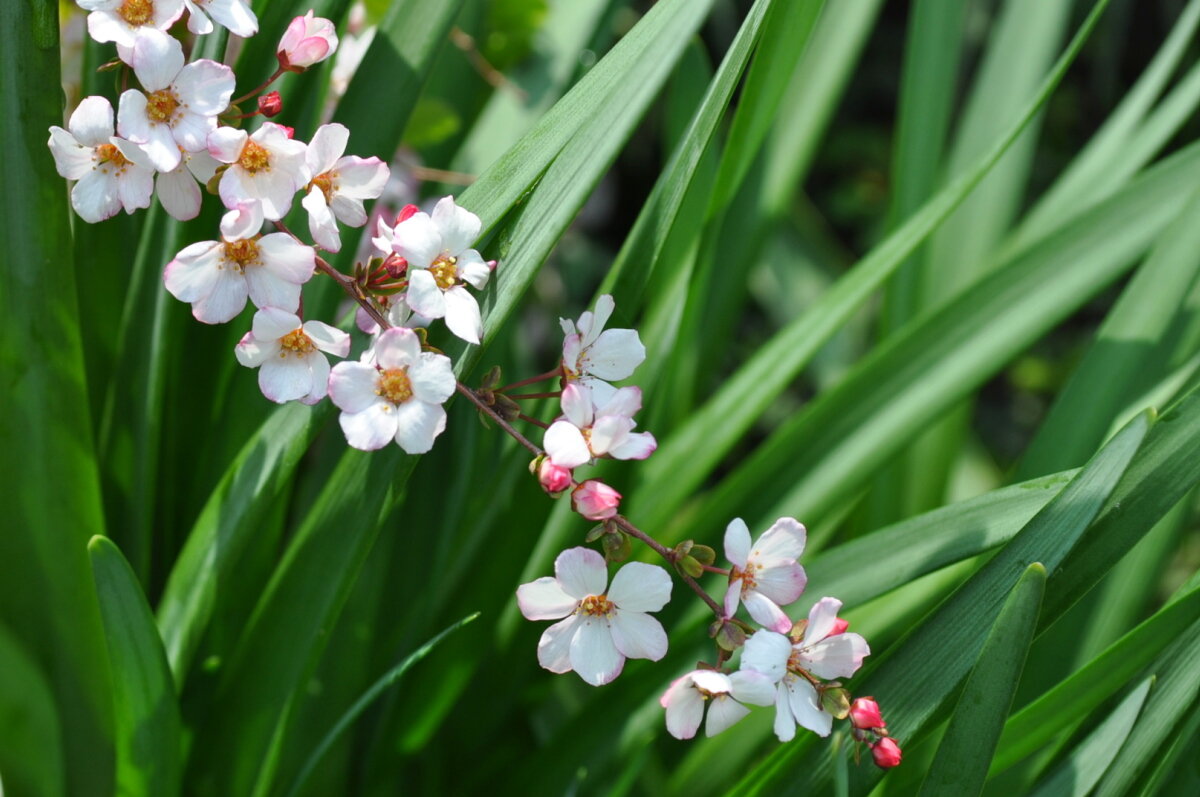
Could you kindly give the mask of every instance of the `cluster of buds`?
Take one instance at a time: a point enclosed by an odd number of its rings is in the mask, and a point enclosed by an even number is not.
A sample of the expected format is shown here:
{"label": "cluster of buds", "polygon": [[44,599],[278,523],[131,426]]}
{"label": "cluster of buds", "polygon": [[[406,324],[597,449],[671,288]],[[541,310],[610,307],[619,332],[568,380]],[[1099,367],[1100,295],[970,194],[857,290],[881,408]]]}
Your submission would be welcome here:
{"label": "cluster of buds", "polygon": [[[261,391],[270,401],[316,403],[328,396],[341,411],[340,423],[349,445],[369,451],[396,442],[406,453],[426,453],[446,426],[444,404],[458,387],[449,358],[428,344],[424,326],[441,317],[452,333],[476,345],[483,334],[478,303],[463,285],[484,288],[496,263],[485,261],[472,247],[482,228],[479,218],[446,196],[427,214],[409,205],[391,225],[380,217],[372,243],[378,250],[350,276],[336,271],[317,252],[339,252],[342,246],[340,225],[363,228],[369,218],[363,203],[381,197],[391,173],[379,158],[345,155],[351,132],[341,124],[322,124],[308,143],[295,139],[292,128],[266,120],[250,131],[241,126],[253,117],[276,118],[283,110],[279,92],[267,89],[284,74],[301,72],[333,55],[339,43],[333,23],[310,12],[292,20],[277,46],[278,70],[253,91],[232,100],[237,79],[231,67],[203,58],[185,64],[183,44],[167,32],[186,10],[191,34],[211,34],[216,23],[243,37],[255,35],[259,23],[246,0],[77,0],[89,14],[88,30],[99,42],[115,42],[119,62],[142,86],[122,92],[116,113],[106,97],[86,97],[71,115],[67,129],[51,127],[49,145],[61,175],[75,182],[70,201],[81,218],[92,223],[148,206],[155,192],[167,213],[182,221],[199,215],[205,185],[225,206],[218,239],[186,245],[164,268],[164,287],[205,324],[233,321],[251,301],[258,310],[234,354],[241,365],[257,369]],[[357,361],[328,362],[350,355],[351,336],[334,326],[304,317],[302,289],[319,272],[335,280],[360,306],[360,325],[373,337]],[[309,244],[282,223],[298,195],[307,215]],[[237,104],[255,99],[256,111],[242,114]]]}
{"label": "cluster of buds", "polygon": [[889,735],[878,704],[872,697],[857,698],[850,706],[848,714],[852,725],[852,735],[856,741],[866,743],[871,752],[874,762],[880,767],[886,769],[898,766],[901,762],[901,750],[897,742]]}

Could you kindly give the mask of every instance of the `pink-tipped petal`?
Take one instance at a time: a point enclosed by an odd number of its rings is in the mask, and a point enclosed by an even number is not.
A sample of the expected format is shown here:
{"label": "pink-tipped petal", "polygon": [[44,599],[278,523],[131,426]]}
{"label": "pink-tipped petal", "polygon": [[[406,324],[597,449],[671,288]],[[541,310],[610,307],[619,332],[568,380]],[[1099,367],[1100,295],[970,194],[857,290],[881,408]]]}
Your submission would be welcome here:
{"label": "pink-tipped petal", "polygon": [[793,623],[778,605],[757,590],[750,590],[743,595],[743,602],[747,610],[753,619],[765,628],[769,628],[781,633],[788,633]]}
{"label": "pink-tipped petal", "polygon": [[829,636],[833,630],[837,619],[837,615],[843,605],[841,601],[831,597],[823,597],[811,608],[802,645],[809,646]]}
{"label": "pink-tipped petal", "polygon": [[780,606],[787,606],[799,598],[806,586],[806,575],[804,569],[793,561],[761,568],[756,574],[756,590]]}
{"label": "pink-tipped petal", "polygon": [[[332,369],[329,381],[329,394],[334,404],[345,413],[359,413],[381,401],[377,393],[379,373],[375,367],[359,362],[348,361],[339,363]],[[389,440],[394,434],[394,429],[386,434]]]}
{"label": "pink-tipped petal", "polygon": [[802,555],[806,540],[806,528],[795,519],[785,517],[777,520],[754,544],[754,556],[760,561],[765,562],[777,559],[785,559],[796,560]]}
{"label": "pink-tipped petal", "polygon": [[427,268],[444,252],[440,233],[429,216],[422,212],[418,212],[396,226],[394,230],[393,246],[396,253],[403,257],[419,270]]}
{"label": "pink-tipped petal", "polygon": [[604,331],[585,353],[584,358],[588,371],[603,380],[615,381],[628,378],[645,359],[645,349],[636,330],[628,329],[612,329]]}
{"label": "pink-tipped petal", "polygon": [[311,368],[304,358],[290,355],[268,358],[260,367],[258,379],[260,388],[266,398],[277,403],[282,403],[302,398],[311,392],[313,381]]}
{"label": "pink-tipped petal", "polygon": [[845,633],[830,637],[808,648],[801,651],[801,659],[806,663],[805,668],[819,677],[827,679],[851,677],[861,667],[864,657],[870,654],[870,650],[864,638],[855,633]]}
{"label": "pink-tipped petal", "polygon": [[686,676],[675,682],[663,697],[666,725],[669,733],[677,739],[686,740],[694,737],[703,719],[705,699],[692,685],[690,677]]}

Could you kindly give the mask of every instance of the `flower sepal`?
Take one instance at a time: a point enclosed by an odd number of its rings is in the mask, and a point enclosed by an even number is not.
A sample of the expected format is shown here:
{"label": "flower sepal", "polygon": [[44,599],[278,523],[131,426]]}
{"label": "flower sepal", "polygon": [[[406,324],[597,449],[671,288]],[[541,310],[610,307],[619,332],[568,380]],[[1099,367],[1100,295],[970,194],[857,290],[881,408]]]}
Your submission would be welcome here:
{"label": "flower sepal", "polygon": [[822,709],[836,719],[841,720],[846,718],[850,711],[850,696],[848,690],[841,687],[840,683],[835,681],[825,685],[820,691]]}
{"label": "flower sepal", "polygon": [[741,623],[733,619],[725,618],[714,621],[709,627],[709,634],[721,649],[729,652],[733,652],[744,645],[747,638],[747,634]]}

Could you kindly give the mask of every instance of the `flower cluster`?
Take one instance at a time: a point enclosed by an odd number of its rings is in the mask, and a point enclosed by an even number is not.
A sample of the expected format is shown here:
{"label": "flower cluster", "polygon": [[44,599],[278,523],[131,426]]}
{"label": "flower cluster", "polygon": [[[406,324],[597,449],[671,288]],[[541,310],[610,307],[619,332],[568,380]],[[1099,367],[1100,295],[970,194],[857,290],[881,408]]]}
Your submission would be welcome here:
{"label": "flower cluster", "polygon": [[[70,203],[81,218],[92,223],[149,206],[154,194],[170,216],[183,221],[198,216],[206,186],[226,207],[217,239],[188,244],[164,267],[164,287],[205,324],[222,324],[239,317],[249,300],[256,309],[250,329],[234,349],[239,364],[259,370],[260,389],[270,401],[316,403],[328,396],[341,411],[340,424],[351,447],[374,450],[394,441],[407,453],[426,453],[446,426],[444,404],[458,387],[449,359],[413,330],[441,317],[454,335],[478,345],[483,330],[478,303],[465,286],[483,289],[495,266],[472,248],[481,231],[480,219],[445,196],[428,214],[407,206],[393,224],[379,220],[372,254],[348,276],[337,271],[317,253],[341,251],[341,227],[365,227],[369,218],[364,202],[381,197],[391,173],[381,159],[346,154],[351,132],[339,123],[321,125],[308,143],[296,139],[291,128],[265,119],[283,111],[279,92],[266,90],[284,74],[301,72],[333,55],[339,43],[333,23],[308,13],[291,21],[277,46],[278,70],[253,91],[233,99],[237,78],[230,67],[205,58],[185,63],[183,43],[168,32],[186,11],[191,35],[209,35],[219,24],[242,38],[257,34],[258,22],[247,0],[77,0],[88,16],[88,32],[100,42],[114,42],[120,66],[141,85],[121,92],[116,111],[105,97],[88,97],[72,112],[66,129],[51,126],[49,144],[60,175],[75,182]],[[350,355],[350,334],[304,315],[303,288],[319,272],[335,280],[371,320],[371,341],[357,361],[328,362]],[[309,244],[282,223],[298,196],[308,219]],[[239,104],[253,101],[255,110],[242,114]],[[253,129],[241,126],[255,117],[264,117]]]}

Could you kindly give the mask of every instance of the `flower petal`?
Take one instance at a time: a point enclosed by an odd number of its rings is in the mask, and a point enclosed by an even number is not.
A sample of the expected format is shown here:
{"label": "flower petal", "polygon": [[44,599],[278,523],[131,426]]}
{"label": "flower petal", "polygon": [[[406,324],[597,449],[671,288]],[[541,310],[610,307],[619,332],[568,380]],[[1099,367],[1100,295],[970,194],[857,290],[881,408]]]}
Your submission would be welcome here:
{"label": "flower petal", "polygon": [[584,681],[594,686],[601,686],[614,680],[622,671],[625,659],[615,646],[607,620],[585,615],[575,615],[578,619],[576,632],[570,644],[570,660],[572,668]]}
{"label": "flower petal", "polygon": [[302,206],[308,213],[309,228],[310,234],[317,245],[329,252],[338,252],[341,248],[340,234],[333,214],[326,203],[324,192],[318,187],[314,186],[301,201]]}
{"label": "flower petal", "polygon": [[201,322],[210,324],[225,323],[239,314],[245,307],[247,296],[246,282],[243,278],[230,270],[226,269],[217,271],[216,279],[212,282],[212,291],[207,296],[201,297],[193,303],[193,316]]}
{"label": "flower petal", "polygon": [[832,727],[832,716],[820,709],[819,698],[813,686],[802,679],[792,676],[785,680],[789,694],[789,705],[797,723],[801,726],[823,737],[828,736]]}
{"label": "flower petal", "polygon": [[563,389],[560,399],[560,404],[567,421],[579,428],[585,428],[592,425],[594,418],[594,410],[591,397],[587,390],[576,383],[570,383]]}
{"label": "flower petal", "polygon": [[182,101],[192,113],[210,118],[226,110],[234,90],[236,79],[231,68],[210,59],[199,59],[183,67],[174,81],[174,85]]}
{"label": "flower petal", "polygon": [[70,116],[68,123],[68,129],[81,145],[88,147],[94,147],[109,143],[109,138],[114,134],[114,114],[112,106],[107,98],[100,96],[90,96],[83,99]]}
{"label": "flower petal", "polygon": [[807,582],[804,569],[794,561],[783,562],[758,569],[755,576],[756,590],[782,607],[792,603],[802,594]]}
{"label": "flower petal", "polygon": [[743,602],[747,610],[753,619],[765,628],[769,628],[781,633],[786,633],[792,628],[792,622],[777,604],[757,590],[753,589],[743,594]]}
{"label": "flower petal", "polygon": [[731,691],[732,696],[739,702],[762,706],[772,705],[775,701],[776,690],[774,681],[766,675],[756,671],[743,669],[730,675]]}
{"label": "flower petal", "polygon": [[648,432],[626,434],[619,444],[609,448],[608,453],[612,458],[620,460],[642,460],[648,458],[657,448],[657,442],[654,436]]}
{"label": "flower petal", "polygon": [[727,618],[731,618],[735,615],[740,604],[741,596],[743,585],[743,579],[737,578],[728,584],[723,601],[724,613]]}
{"label": "flower petal", "polygon": [[457,255],[470,247],[478,237],[481,229],[481,220],[473,213],[457,205],[451,195],[439,200],[431,216],[431,220],[440,234],[442,250],[452,255]]}
{"label": "flower petal", "polygon": [[[329,381],[329,391],[331,399],[336,406],[344,412],[353,414],[361,412],[380,401],[377,391],[379,373],[376,367],[358,362],[348,361],[339,363],[333,367]],[[394,427],[387,435],[389,440],[394,434]]]}
{"label": "flower petal", "polygon": [[864,657],[870,654],[870,650],[864,638],[859,634],[848,632],[824,639],[810,647],[801,650],[800,657],[806,664],[805,669],[823,679],[847,678],[853,675],[861,666]]}
{"label": "flower petal", "polygon": [[448,329],[459,338],[469,343],[479,344],[482,334],[482,322],[477,300],[462,285],[456,285],[444,292],[445,314],[445,322]]}
{"label": "flower petal", "polygon": [[446,424],[446,414],[442,405],[430,404],[414,399],[396,407],[394,412],[397,426],[395,440],[405,452],[411,454],[420,454],[428,452],[433,446],[435,439],[444,431]]}
{"label": "flower petal", "polygon": [[421,352],[408,373],[414,397],[418,400],[431,404],[443,404],[455,392],[457,385],[450,360],[447,356],[431,352]]}
{"label": "flower petal", "polygon": [[587,371],[593,375],[605,380],[614,381],[628,378],[645,359],[645,349],[636,330],[628,329],[611,329],[603,332],[599,337],[585,352],[583,359]]}
{"label": "flower petal", "polygon": [[281,351],[279,355],[267,359],[260,367],[258,381],[264,396],[274,402],[281,403],[302,398],[311,392],[313,385],[311,368],[304,357],[294,356]]}
{"label": "flower petal", "polygon": [[[395,438],[396,418],[391,405],[383,401],[376,401],[361,411],[353,413],[343,412],[339,417],[339,422],[349,445],[357,449],[370,451],[381,449]],[[339,363],[339,365],[348,365],[351,363]],[[331,374],[331,386],[334,380]]]}
{"label": "flower petal", "polygon": [[657,620],[642,612],[618,610],[609,617],[612,638],[617,650],[627,658],[646,659],[657,662],[666,654],[668,647],[667,636],[662,626]]}
{"label": "flower petal", "polygon": [[579,619],[578,615],[571,615],[564,620],[551,626],[544,631],[539,640],[537,652],[539,664],[544,668],[552,672],[560,674],[571,671],[570,650],[571,642],[575,635]]}
{"label": "flower petal", "polygon": [[661,701],[665,709],[666,725],[669,733],[676,738],[683,740],[693,738],[703,719],[705,701],[698,690],[694,688],[689,674],[675,681],[664,695]]}
{"label": "flower petal", "polygon": [[557,620],[569,615],[579,606],[579,600],[567,595],[554,577],[542,577],[532,582],[520,585],[517,590],[518,605],[523,616],[530,620]]}
{"label": "flower petal", "polygon": [[306,162],[313,175],[319,175],[332,169],[337,161],[344,154],[349,138],[349,131],[345,126],[338,123],[331,123],[320,126],[310,140],[306,153]]}
{"label": "flower petal", "polygon": [[416,333],[407,328],[394,327],[383,332],[374,343],[374,350],[376,361],[382,369],[391,369],[412,366],[418,361],[421,350],[421,345]]}
{"label": "flower petal", "polygon": [[409,268],[409,284],[405,298],[407,303],[416,313],[431,319],[444,317],[446,313],[446,303],[443,292],[437,285],[433,276],[428,270],[420,268]]}
{"label": "flower petal", "polygon": [[588,596],[604,594],[607,583],[607,570],[603,556],[591,549],[580,547],[575,547],[561,552],[555,560],[555,576],[565,593],[577,599],[582,599]]}
{"label": "flower petal", "polygon": [[141,27],[135,31],[132,51],[131,64],[140,84],[149,92],[154,92],[169,86],[184,65],[182,46],[178,40],[162,31],[147,27]]}
{"label": "flower petal", "polygon": [[843,605],[841,601],[831,597],[823,597],[811,608],[808,619],[808,623],[801,647],[807,647],[827,637],[832,631],[837,618],[837,614]]}
{"label": "flower petal", "polygon": [[785,684],[781,682],[777,685],[776,710],[773,729],[778,739],[782,742],[790,741],[795,737],[796,723],[790,704],[790,694]]}
{"label": "flower petal", "polygon": [[742,669],[760,673],[773,682],[779,681],[785,675],[787,663],[791,655],[793,647],[789,639],[782,634],[767,630],[762,630],[751,635],[743,647],[741,663]]}
{"label": "flower petal", "polygon": [[591,453],[583,436],[579,429],[568,421],[562,420],[553,423],[545,433],[542,446],[554,464],[566,468],[576,468],[591,460]]}
{"label": "flower petal", "polygon": [[724,544],[725,556],[731,563],[740,568],[746,567],[751,546],[750,534],[747,526],[741,518],[735,518],[727,526],[724,538]]}
{"label": "flower petal", "polygon": [[419,269],[428,268],[443,252],[442,236],[428,214],[417,212],[394,228],[393,248],[396,253],[408,260],[410,264]]}
{"label": "flower petal", "polygon": [[806,540],[806,528],[792,517],[779,518],[756,542],[751,556],[763,562],[774,559],[783,559],[796,560],[802,555]]}
{"label": "flower petal", "polygon": [[661,610],[669,601],[672,588],[671,578],[664,569],[656,565],[638,562],[632,562],[623,566],[614,577],[607,598],[623,611],[642,612],[653,612]]}
{"label": "flower petal", "polygon": [[705,728],[706,737],[715,736],[735,724],[750,713],[749,709],[726,694],[713,698],[710,702]]}
{"label": "flower petal", "polygon": [[166,212],[175,219],[182,221],[190,220],[198,215],[202,202],[202,195],[199,186],[188,170],[182,166],[168,173],[159,173],[156,182],[156,189],[159,200]]}

